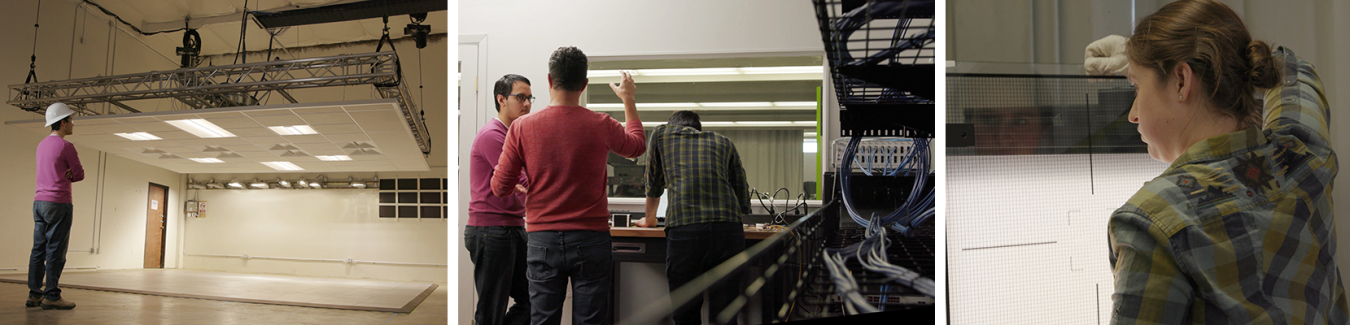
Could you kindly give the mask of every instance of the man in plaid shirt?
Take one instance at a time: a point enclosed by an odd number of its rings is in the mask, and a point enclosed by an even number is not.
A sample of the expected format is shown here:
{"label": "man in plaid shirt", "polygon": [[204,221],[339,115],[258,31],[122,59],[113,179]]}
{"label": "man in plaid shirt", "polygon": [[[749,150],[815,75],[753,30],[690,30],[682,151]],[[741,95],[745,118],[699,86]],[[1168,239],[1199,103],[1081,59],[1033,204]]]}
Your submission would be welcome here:
{"label": "man in plaid shirt", "polygon": [[[698,115],[690,111],[679,111],[672,114],[668,124],[659,126],[651,133],[645,179],[647,196],[645,217],[637,222],[638,226],[651,227],[656,225],[655,214],[662,192],[669,186],[670,197],[666,215],[667,258],[666,263],[669,290],[673,291],[745,249],[745,240],[742,224],[742,215],[751,212],[747,179],[735,146],[727,137],[710,131],[702,131]],[[708,291],[710,312],[714,315],[727,307],[738,295],[739,282],[733,279]],[[697,299],[676,308],[672,318],[677,325],[701,324],[702,299]]]}
{"label": "man in plaid shirt", "polygon": [[1329,109],[1320,80],[1310,64],[1282,47],[1272,54],[1283,62],[1283,80],[1265,93],[1265,130],[1254,127],[1202,140],[1184,151],[1161,176],[1149,182],[1109,219],[1111,262],[1116,276],[1112,324],[1154,323],[1265,324],[1347,324],[1347,302],[1335,258],[1336,240],[1330,193],[1338,162],[1329,141]]}

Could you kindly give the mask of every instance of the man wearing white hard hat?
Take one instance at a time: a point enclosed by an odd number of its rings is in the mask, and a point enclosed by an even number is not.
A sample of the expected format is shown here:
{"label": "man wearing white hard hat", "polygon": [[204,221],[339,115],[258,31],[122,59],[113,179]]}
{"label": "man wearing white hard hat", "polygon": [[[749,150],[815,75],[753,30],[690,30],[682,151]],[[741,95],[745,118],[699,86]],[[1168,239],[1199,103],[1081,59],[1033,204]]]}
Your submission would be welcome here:
{"label": "man wearing white hard hat", "polygon": [[[74,145],[63,138],[73,133],[73,124],[70,117],[74,112],[64,103],[54,103],[46,109],[46,125],[52,127],[52,132],[38,146],[36,152],[36,192],[33,208],[35,225],[34,232],[34,243],[30,259],[28,283],[30,289],[26,307],[41,307],[45,309],[73,309],[75,304],[62,298],[58,283],[65,264],[73,209],[71,194],[71,183],[84,180],[84,172]],[[43,291],[44,275],[47,287]]]}

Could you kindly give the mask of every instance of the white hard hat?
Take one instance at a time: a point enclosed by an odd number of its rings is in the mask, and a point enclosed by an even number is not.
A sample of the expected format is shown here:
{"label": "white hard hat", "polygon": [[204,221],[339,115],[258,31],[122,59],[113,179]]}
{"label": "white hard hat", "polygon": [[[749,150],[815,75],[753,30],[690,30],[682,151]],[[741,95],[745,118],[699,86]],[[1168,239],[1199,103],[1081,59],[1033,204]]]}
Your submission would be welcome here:
{"label": "white hard hat", "polygon": [[75,113],[66,104],[58,102],[51,105],[47,108],[45,113],[46,117],[46,126],[50,126],[67,117]]}

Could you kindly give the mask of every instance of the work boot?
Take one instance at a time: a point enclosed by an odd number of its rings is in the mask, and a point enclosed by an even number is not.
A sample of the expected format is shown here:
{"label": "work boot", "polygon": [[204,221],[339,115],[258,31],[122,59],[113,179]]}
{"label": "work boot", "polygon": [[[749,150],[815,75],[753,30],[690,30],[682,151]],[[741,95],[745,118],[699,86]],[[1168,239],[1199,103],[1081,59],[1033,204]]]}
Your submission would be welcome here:
{"label": "work boot", "polygon": [[45,310],[55,309],[66,310],[73,309],[76,305],[76,304],[64,299],[51,300],[49,299],[44,299],[41,304],[41,308]]}
{"label": "work boot", "polygon": [[38,307],[40,304],[43,298],[41,295],[30,295],[26,301],[25,306],[28,307]]}

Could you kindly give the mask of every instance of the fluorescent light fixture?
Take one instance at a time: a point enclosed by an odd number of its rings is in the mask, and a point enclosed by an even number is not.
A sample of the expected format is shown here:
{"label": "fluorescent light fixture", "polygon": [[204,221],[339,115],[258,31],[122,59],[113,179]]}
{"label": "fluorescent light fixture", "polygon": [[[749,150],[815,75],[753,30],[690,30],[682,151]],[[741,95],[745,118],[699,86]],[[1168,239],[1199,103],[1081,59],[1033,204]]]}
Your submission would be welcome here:
{"label": "fluorescent light fixture", "polygon": [[188,158],[191,160],[200,163],[223,163],[225,162],[221,160],[216,158]]}
{"label": "fluorescent light fixture", "polygon": [[[806,127],[815,125],[816,121],[705,121],[700,123],[704,128],[713,127],[738,127],[743,128],[776,127],[780,128],[787,127]],[[668,123],[665,122],[643,122],[643,127],[654,127]]]}
{"label": "fluorescent light fixture", "polygon": [[201,138],[212,138],[235,137],[235,135],[204,119],[187,119],[183,120],[174,120],[165,122],[178,128],[197,136]]}
{"label": "fluorescent light fixture", "polygon": [[227,184],[229,187],[236,188],[243,188],[243,185],[236,180],[233,180]]}
{"label": "fluorescent light fixture", "polygon": [[770,102],[708,102],[704,103],[697,103],[702,107],[768,107],[774,105]]}
{"label": "fluorescent light fixture", "polygon": [[[705,76],[728,75],[760,75],[783,74],[804,74],[815,73],[824,74],[823,66],[778,66],[776,67],[752,67],[730,68],[689,68],[667,69],[648,69],[628,70],[631,75],[636,76]],[[592,70],[587,72],[587,76],[592,78],[617,77],[621,75],[619,70]]]}
{"label": "fluorescent light fixture", "polygon": [[818,147],[817,143],[815,139],[808,139],[803,142],[803,153],[818,153]]}
{"label": "fluorescent light fixture", "polygon": [[254,188],[267,188],[268,184],[264,182],[259,181],[255,181],[251,183],[250,182],[250,186]]}
{"label": "fluorescent light fixture", "polygon": [[778,67],[746,67],[737,69],[743,74],[795,74],[818,73],[823,73],[823,66],[782,66]]}
{"label": "fluorescent light fixture", "polygon": [[[719,110],[741,111],[756,110],[781,111],[786,110],[815,110],[816,102],[804,101],[782,101],[780,102],[705,102],[683,103],[636,103],[637,108],[641,110],[671,111],[682,110],[702,110],[706,111]],[[585,105],[587,108],[598,111],[621,111],[624,107],[622,103],[594,103]]]}
{"label": "fluorescent light fixture", "polygon": [[363,181],[358,180],[354,180],[350,182],[350,186],[352,187],[361,188],[365,188],[367,184]]}
{"label": "fluorescent light fixture", "polygon": [[158,140],[162,139],[158,137],[146,132],[135,132],[133,133],[114,133],[114,135],[134,141],[141,141]]}
{"label": "fluorescent light fixture", "polygon": [[304,169],[290,162],[284,161],[276,161],[272,162],[263,162],[261,163],[276,170],[285,171],[289,171],[302,170]]}
{"label": "fluorescent light fixture", "polygon": [[348,161],[353,160],[349,156],[345,155],[318,155],[317,158],[323,161]]}
{"label": "fluorescent light fixture", "polygon": [[701,75],[705,76],[710,75],[730,75],[741,74],[740,70],[736,68],[678,68],[676,69],[653,69],[633,70],[631,74],[637,76],[694,76]]}
{"label": "fluorescent light fixture", "polygon": [[292,126],[272,126],[268,128],[280,135],[309,135],[318,134],[313,128],[307,125],[296,125]]}

